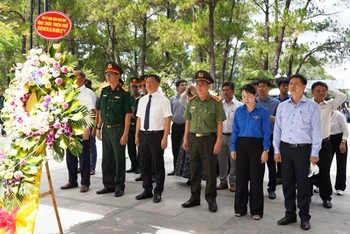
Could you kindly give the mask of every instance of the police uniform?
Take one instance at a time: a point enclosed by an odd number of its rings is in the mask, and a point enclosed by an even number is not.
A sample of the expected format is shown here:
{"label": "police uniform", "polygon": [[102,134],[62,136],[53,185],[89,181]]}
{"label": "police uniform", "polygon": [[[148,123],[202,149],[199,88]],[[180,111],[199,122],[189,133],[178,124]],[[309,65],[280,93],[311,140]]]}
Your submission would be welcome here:
{"label": "police uniform", "polygon": [[[96,192],[99,194],[115,191],[124,191],[125,187],[125,145],[119,144],[124,131],[124,122],[126,114],[131,113],[131,94],[119,83],[116,89],[113,91],[110,85],[102,89],[99,103],[97,109],[99,109],[103,124],[101,129],[103,137],[102,140],[102,179],[105,188]],[[121,74],[124,72],[116,63],[110,62],[107,66],[106,72],[113,72]]]}
{"label": "police uniform", "polygon": [[[137,151],[137,148],[135,143],[136,123],[137,120],[136,113],[138,106],[139,100],[141,97],[141,95],[136,96],[138,97],[131,96],[131,106],[135,113],[135,117],[134,119],[132,115],[131,117],[131,121],[129,131],[127,149],[128,147],[128,152],[131,163],[131,167],[129,171],[128,169],[127,172],[138,172],[140,169],[139,155]],[[139,79],[135,77],[132,77],[130,82],[130,86],[140,85],[139,84]]]}
{"label": "police uniform", "polygon": [[[187,203],[190,202],[189,206],[186,205],[186,203],[182,204],[183,207],[191,207],[191,201],[199,201],[200,197],[202,169],[203,168],[206,179],[205,197],[209,205],[210,211],[215,212],[210,209],[210,204],[214,201],[216,207],[216,202],[215,200],[217,195],[216,186],[216,173],[217,155],[213,155],[214,148],[217,138],[217,122],[226,120],[226,118],[221,100],[218,97],[208,94],[205,100],[201,101],[198,96],[194,96],[190,99],[184,114],[184,118],[190,121],[189,136],[189,144],[190,170],[191,198]],[[208,72],[200,70],[196,73],[195,77],[196,81],[205,81],[212,84],[214,81]]]}

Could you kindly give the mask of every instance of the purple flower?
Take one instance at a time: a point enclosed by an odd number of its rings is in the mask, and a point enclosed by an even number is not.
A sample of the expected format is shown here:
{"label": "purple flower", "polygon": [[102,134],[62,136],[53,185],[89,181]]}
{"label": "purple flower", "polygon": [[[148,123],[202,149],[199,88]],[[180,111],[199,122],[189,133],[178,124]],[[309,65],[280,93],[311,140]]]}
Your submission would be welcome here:
{"label": "purple flower", "polygon": [[48,108],[49,104],[48,102],[44,101],[42,104],[42,105],[44,108]]}
{"label": "purple flower", "polygon": [[61,72],[64,73],[68,73],[68,69],[67,66],[63,66],[61,69]]}
{"label": "purple flower", "polygon": [[26,164],[26,160],[24,159],[20,159],[20,165],[25,165]]}
{"label": "purple flower", "polygon": [[60,64],[58,62],[54,62],[53,65],[53,66],[55,69],[59,69],[60,68]]}
{"label": "purple flower", "polygon": [[44,101],[48,103],[51,101],[51,97],[48,95],[47,94],[44,98]]}
{"label": "purple flower", "polygon": [[56,53],[55,55],[55,59],[58,60],[62,58],[62,54],[60,53]]}
{"label": "purple flower", "polygon": [[59,129],[61,126],[62,125],[58,122],[55,122],[53,125],[53,126],[55,129]]}
{"label": "purple flower", "polygon": [[62,106],[64,109],[68,109],[69,105],[69,104],[65,102],[65,103],[62,104]]}

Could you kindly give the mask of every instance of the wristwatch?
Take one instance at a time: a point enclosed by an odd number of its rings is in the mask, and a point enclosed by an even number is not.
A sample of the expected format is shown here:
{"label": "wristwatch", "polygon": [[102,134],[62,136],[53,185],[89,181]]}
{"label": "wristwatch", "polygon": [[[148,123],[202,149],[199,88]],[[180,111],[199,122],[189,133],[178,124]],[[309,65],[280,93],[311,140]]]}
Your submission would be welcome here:
{"label": "wristwatch", "polygon": [[265,149],[264,152],[265,150],[268,154],[269,150],[270,149]]}
{"label": "wristwatch", "polygon": [[341,142],[344,143],[346,143],[346,140],[343,139]]}

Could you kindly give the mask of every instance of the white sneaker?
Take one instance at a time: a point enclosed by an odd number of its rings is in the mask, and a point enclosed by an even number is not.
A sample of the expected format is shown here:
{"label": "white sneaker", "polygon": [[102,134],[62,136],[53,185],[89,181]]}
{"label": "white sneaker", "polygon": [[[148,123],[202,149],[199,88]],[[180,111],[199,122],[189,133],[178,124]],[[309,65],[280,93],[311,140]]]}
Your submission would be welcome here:
{"label": "white sneaker", "polygon": [[315,193],[319,193],[319,187],[315,187],[314,191]]}
{"label": "white sneaker", "polygon": [[336,190],[336,194],[339,196],[343,196],[343,191],[341,190]]}

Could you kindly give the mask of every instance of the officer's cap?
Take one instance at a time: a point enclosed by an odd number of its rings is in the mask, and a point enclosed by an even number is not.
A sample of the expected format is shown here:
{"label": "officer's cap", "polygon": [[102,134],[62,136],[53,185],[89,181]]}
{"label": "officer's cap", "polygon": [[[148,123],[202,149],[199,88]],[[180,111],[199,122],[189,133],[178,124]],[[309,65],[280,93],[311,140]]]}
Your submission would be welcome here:
{"label": "officer's cap", "polygon": [[196,72],[195,76],[195,80],[196,82],[199,81],[205,81],[209,83],[209,84],[214,83],[214,81],[210,74],[207,72],[203,70],[200,70]]}
{"label": "officer's cap", "polygon": [[106,68],[105,72],[113,72],[121,75],[122,73],[123,75],[123,71],[122,69],[119,65],[114,62],[108,62]]}
{"label": "officer's cap", "polygon": [[146,83],[146,79],[147,75],[143,75],[141,76],[140,77],[139,82],[141,85]]}
{"label": "officer's cap", "polygon": [[136,86],[140,84],[139,79],[140,78],[135,77],[131,77],[130,81],[130,85],[136,85]]}

